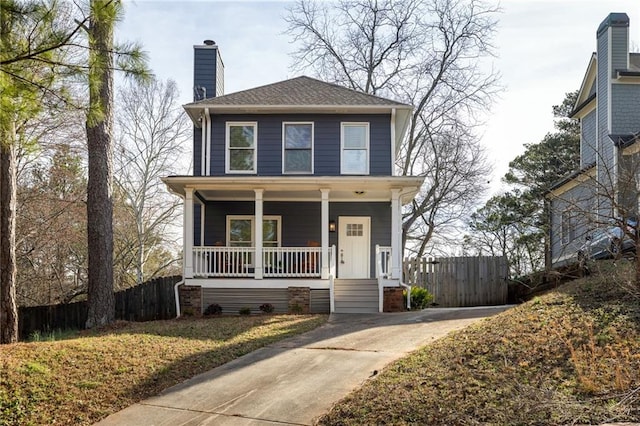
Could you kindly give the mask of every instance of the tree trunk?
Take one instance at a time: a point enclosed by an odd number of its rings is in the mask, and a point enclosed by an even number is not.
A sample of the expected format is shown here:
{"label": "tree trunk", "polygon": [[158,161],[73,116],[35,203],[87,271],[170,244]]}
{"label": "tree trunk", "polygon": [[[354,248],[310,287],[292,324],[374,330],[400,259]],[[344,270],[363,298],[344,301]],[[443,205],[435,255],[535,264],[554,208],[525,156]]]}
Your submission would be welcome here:
{"label": "tree trunk", "polygon": [[14,143],[13,130],[10,134],[4,134],[0,141],[0,343],[13,343],[18,341],[18,316],[16,298],[16,255],[15,251],[16,231],[16,205],[17,191],[16,148]]}
{"label": "tree trunk", "polygon": [[104,1],[92,0],[91,7],[94,17],[90,23],[89,34],[91,51],[90,76],[90,100],[91,108],[87,122],[88,162],[87,209],[88,263],[88,315],[86,327],[91,328],[108,324],[115,320],[115,304],[113,278],[113,233],[112,164],[113,146],[112,139],[113,117],[112,106],[113,98],[113,34],[114,22],[104,18],[96,19],[95,11],[99,8],[109,7]]}

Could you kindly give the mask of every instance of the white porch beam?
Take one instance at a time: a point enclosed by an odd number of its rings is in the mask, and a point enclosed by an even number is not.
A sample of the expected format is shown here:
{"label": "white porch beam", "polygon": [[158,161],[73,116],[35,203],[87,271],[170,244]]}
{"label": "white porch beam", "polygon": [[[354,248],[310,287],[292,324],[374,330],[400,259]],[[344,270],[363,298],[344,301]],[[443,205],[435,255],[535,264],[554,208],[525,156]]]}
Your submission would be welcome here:
{"label": "white porch beam", "polygon": [[330,190],[322,187],[321,192],[321,279],[328,279],[330,266],[329,263],[329,196]]}
{"label": "white porch beam", "polygon": [[194,223],[193,192],[193,188],[185,188],[184,207],[184,244],[183,242],[184,251],[183,258],[184,278],[193,278],[193,251],[194,229],[193,230]]}
{"label": "white porch beam", "polygon": [[391,278],[398,279],[402,279],[402,272],[401,263],[402,265],[401,226],[402,218],[401,214],[400,189],[392,189],[391,192],[391,258]]}
{"label": "white porch beam", "polygon": [[255,241],[255,247],[254,270],[255,272],[254,279],[263,279],[263,199],[264,189],[255,189]]}

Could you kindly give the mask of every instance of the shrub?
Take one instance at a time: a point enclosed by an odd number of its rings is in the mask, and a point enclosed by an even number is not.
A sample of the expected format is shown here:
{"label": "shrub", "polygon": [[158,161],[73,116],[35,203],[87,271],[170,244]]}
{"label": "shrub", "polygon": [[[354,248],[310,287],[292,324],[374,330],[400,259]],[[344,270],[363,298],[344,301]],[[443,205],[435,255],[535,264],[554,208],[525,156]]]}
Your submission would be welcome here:
{"label": "shrub", "polygon": [[[411,310],[420,310],[428,307],[433,300],[433,295],[427,290],[423,288],[417,287],[411,287]],[[407,294],[407,290],[403,290],[403,295],[406,299]]]}
{"label": "shrub", "polygon": [[265,303],[259,306],[260,311],[264,312],[265,313],[273,313],[274,311],[274,307],[272,304],[268,303]]}
{"label": "shrub", "polygon": [[215,303],[210,305],[205,309],[204,314],[205,315],[220,315],[222,312],[222,308],[219,304]]}
{"label": "shrub", "polygon": [[190,307],[186,307],[186,308],[182,310],[182,316],[185,317],[191,317],[195,316],[195,312],[194,308]]}
{"label": "shrub", "polygon": [[239,310],[239,314],[242,315],[249,315],[251,314],[251,310],[250,307],[241,307]]}

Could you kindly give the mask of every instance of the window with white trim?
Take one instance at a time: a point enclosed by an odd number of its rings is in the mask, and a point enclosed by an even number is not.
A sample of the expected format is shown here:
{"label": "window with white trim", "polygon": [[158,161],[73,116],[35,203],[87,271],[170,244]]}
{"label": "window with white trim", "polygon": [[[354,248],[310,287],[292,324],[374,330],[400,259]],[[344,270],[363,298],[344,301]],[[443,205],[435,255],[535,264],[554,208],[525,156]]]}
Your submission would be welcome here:
{"label": "window with white trim", "polygon": [[[227,216],[227,245],[233,247],[255,247],[255,216],[249,215],[235,215],[233,216]],[[281,244],[281,216],[263,216],[263,247],[279,247]]]}
{"label": "window with white trim", "polygon": [[226,173],[256,173],[257,169],[256,163],[257,159],[257,122],[226,122],[226,148],[227,152],[226,161]]}
{"label": "window with white trim", "polygon": [[283,122],[283,173],[288,173],[292,174],[299,173],[313,173],[313,138],[314,130],[312,122]]}
{"label": "window with white trim", "polygon": [[365,175],[369,174],[369,123],[341,123],[341,174],[346,174]]}

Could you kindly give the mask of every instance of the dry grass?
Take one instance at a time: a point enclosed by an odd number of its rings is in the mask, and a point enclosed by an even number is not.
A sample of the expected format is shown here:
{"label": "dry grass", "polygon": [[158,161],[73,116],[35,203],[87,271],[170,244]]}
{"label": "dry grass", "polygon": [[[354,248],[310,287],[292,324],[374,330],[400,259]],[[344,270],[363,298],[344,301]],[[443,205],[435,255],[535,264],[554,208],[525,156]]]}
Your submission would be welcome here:
{"label": "dry grass", "polygon": [[640,298],[628,291],[633,270],[629,262],[599,262],[600,274],[574,281],[518,307],[486,320],[421,349],[389,366],[374,379],[336,405],[319,423],[325,425],[397,424],[444,425],[531,425],[598,424],[610,421],[640,421]]}
{"label": "dry grass", "polygon": [[326,321],[327,315],[288,316],[283,314],[244,317],[221,317],[201,319],[187,319],[141,323],[118,323],[108,329],[74,336],[64,341],[22,343],[0,346],[0,425],[27,424],[90,424],[110,414],[145,398],[156,394],[170,386],[264,346],[286,337],[313,329]]}

